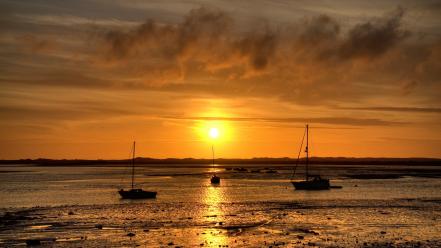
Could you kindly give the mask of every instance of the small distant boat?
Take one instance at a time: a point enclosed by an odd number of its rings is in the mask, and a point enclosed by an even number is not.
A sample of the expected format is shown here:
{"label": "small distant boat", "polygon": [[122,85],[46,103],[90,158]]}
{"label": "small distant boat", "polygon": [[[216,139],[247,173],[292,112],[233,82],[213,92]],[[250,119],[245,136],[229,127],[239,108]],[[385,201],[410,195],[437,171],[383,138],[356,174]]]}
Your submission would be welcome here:
{"label": "small distant boat", "polygon": [[[211,184],[220,184],[220,177],[218,176],[214,173],[210,179]],[[212,167],[214,168],[215,161],[214,160],[214,146],[212,146]]]}
{"label": "small distant boat", "polygon": [[[301,181],[292,181],[291,177],[291,182],[296,190],[329,190],[331,187],[329,179],[325,179],[320,177],[320,175],[310,175],[309,172],[309,125],[306,125],[306,144],[305,151],[306,155],[305,160],[305,180]],[[298,162],[300,156],[300,152],[299,150],[299,155],[297,161]],[[303,145],[303,139],[302,142],[300,151]],[[295,171],[295,170],[294,170],[293,175],[294,177]]]}
{"label": "small distant boat", "polygon": [[215,174],[211,177],[211,179],[210,180],[212,184],[219,184],[220,182],[220,177]]}
{"label": "small distant boat", "polygon": [[131,185],[131,189],[129,190],[120,189],[118,192],[123,199],[141,199],[156,198],[157,192],[153,191],[146,191],[142,189],[138,188],[134,188],[134,182],[135,176],[134,178],[135,172],[135,152],[136,144],[137,143],[133,142],[132,161],[132,170]]}

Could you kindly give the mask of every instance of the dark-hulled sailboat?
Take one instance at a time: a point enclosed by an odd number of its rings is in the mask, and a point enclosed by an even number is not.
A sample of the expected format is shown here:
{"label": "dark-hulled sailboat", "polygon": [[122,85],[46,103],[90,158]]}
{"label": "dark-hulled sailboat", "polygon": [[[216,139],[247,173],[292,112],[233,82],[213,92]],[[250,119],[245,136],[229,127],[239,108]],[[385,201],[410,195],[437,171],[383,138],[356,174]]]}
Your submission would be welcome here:
{"label": "dark-hulled sailboat", "polygon": [[[309,125],[306,125],[306,144],[305,151],[306,155],[305,160],[305,180],[301,181],[291,181],[296,190],[328,190],[331,188],[330,184],[329,179],[324,179],[322,178],[318,175],[310,175],[309,172]],[[302,139],[302,144],[300,150],[301,150],[303,144],[303,140]],[[293,177],[295,173],[295,171],[294,170]],[[299,157],[299,155],[297,160],[298,162]],[[300,152],[299,150],[299,154],[300,156]]]}
{"label": "dark-hulled sailboat", "polygon": [[156,198],[157,192],[153,191],[146,191],[140,188],[134,188],[135,170],[135,152],[136,144],[137,143],[133,142],[132,161],[132,170],[131,185],[131,189],[129,190],[120,189],[118,192],[123,199],[141,199]]}
{"label": "dark-hulled sailboat", "polygon": [[[210,179],[211,184],[220,184],[220,177],[215,174],[217,173],[214,173]],[[214,169],[214,147],[212,144],[212,166]]]}

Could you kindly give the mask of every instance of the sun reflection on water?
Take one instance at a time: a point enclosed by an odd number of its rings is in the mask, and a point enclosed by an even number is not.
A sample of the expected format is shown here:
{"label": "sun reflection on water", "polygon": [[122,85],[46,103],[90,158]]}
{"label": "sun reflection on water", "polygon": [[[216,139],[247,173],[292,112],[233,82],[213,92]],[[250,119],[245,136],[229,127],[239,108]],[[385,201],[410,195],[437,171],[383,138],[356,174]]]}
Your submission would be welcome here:
{"label": "sun reflection on water", "polygon": [[[202,202],[206,204],[206,206],[203,212],[203,217],[207,222],[207,228],[205,229],[200,237],[201,239],[200,241],[209,247],[226,247],[229,243],[225,231],[218,227],[224,225],[224,218],[225,214],[221,203],[227,202],[228,200],[226,192],[227,187],[219,185],[219,186],[210,185],[203,188],[205,189],[202,198]],[[225,180],[221,183],[225,184]]]}
{"label": "sun reflection on water", "polygon": [[219,173],[223,171],[221,168],[220,169],[218,164],[213,164],[211,168],[208,168],[208,172],[211,174],[215,173]]}

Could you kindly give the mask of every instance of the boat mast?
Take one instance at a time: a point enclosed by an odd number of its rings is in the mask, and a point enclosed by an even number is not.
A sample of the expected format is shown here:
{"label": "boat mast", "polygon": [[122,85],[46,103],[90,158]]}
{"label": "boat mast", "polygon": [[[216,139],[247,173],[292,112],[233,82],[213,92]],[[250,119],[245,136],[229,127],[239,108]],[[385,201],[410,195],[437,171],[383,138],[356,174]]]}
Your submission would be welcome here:
{"label": "boat mast", "polygon": [[132,171],[131,186],[132,190],[134,187],[134,177],[135,161],[135,142],[134,140],[133,145],[132,161]]}
{"label": "boat mast", "polygon": [[306,180],[308,180],[309,176],[308,166],[309,164],[309,126],[307,123],[306,128],[306,146],[305,150],[306,154]]}
{"label": "boat mast", "polygon": [[214,167],[214,145],[212,145],[212,167]]}

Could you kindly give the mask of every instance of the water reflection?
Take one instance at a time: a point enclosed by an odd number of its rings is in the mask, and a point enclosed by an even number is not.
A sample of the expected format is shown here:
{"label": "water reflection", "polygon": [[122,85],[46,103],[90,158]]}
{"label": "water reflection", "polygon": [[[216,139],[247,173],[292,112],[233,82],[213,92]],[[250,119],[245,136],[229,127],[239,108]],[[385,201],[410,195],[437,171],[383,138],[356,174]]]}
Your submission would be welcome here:
{"label": "water reflection", "polygon": [[219,227],[224,225],[225,212],[224,212],[222,204],[223,203],[228,201],[227,192],[227,182],[223,181],[221,185],[207,185],[204,187],[204,191],[202,195],[202,202],[206,205],[204,209],[202,218],[206,221],[206,226],[207,226],[200,237],[200,242],[204,244],[209,247],[223,247],[228,245],[228,238],[226,235],[226,231]]}
{"label": "water reflection", "polygon": [[211,174],[215,173],[219,173],[223,171],[223,169],[218,167],[220,165],[216,164],[213,164],[211,168],[208,168],[208,172]]}

